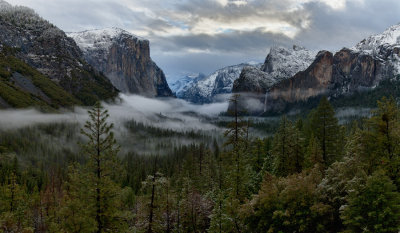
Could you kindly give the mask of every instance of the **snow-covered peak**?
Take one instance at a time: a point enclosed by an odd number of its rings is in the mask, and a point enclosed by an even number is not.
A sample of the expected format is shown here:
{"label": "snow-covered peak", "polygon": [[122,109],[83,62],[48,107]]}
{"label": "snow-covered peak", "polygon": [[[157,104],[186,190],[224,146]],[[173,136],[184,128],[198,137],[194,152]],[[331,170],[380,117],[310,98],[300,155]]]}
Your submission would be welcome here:
{"label": "snow-covered peak", "polygon": [[0,9],[8,9],[12,8],[12,5],[5,1],[1,0],[0,1]]}
{"label": "snow-covered peak", "polygon": [[69,37],[73,38],[80,48],[81,50],[85,51],[95,49],[103,49],[108,50],[116,40],[122,36],[127,36],[132,38],[136,40],[144,40],[122,29],[113,27],[114,28],[97,29],[93,30],[89,30],[78,32],[66,33]]}
{"label": "snow-covered peak", "polygon": [[28,7],[22,6],[14,6],[5,1],[1,0],[0,1],[0,13],[4,15],[5,13],[6,15],[6,17],[10,17],[12,14],[15,18],[16,13],[18,16],[19,17],[28,17],[35,20],[35,21],[39,20],[43,20],[34,10]]}
{"label": "snow-covered peak", "polygon": [[251,62],[225,67],[214,72],[207,76],[200,76],[192,80],[184,78],[180,81],[185,82],[186,80],[186,84],[178,89],[175,87],[171,87],[177,89],[175,93],[178,98],[182,98],[197,103],[212,102],[214,97],[221,94],[231,93],[234,81],[239,78],[241,72],[244,67],[249,66],[260,68],[262,64],[255,62]]}
{"label": "snow-covered peak", "polygon": [[198,79],[205,76],[202,74],[189,74],[184,77],[177,80],[169,85],[172,92],[178,95],[184,90],[184,88],[197,79]]}
{"label": "snow-covered peak", "polygon": [[[225,84],[223,88],[225,88],[231,90],[233,85],[234,80],[235,80],[239,77],[241,72],[244,67],[249,66],[251,65],[247,63],[242,63],[242,64],[225,67],[214,72],[208,76],[198,81],[196,84],[202,96],[204,96],[210,98],[213,93],[213,91],[216,86],[218,82],[224,82]],[[220,79],[222,80],[217,80]]]}
{"label": "snow-covered peak", "polygon": [[314,60],[317,52],[308,50],[303,47],[294,45],[292,48],[278,47],[276,46],[271,48],[263,66],[260,68],[265,72],[278,81],[291,77],[300,71],[306,70],[311,64]]}
{"label": "snow-covered peak", "polygon": [[355,50],[368,52],[372,52],[382,45],[390,45],[388,46],[400,45],[400,24],[398,24],[390,27],[383,32],[383,33],[370,36],[367,38],[358,43],[353,49]]}

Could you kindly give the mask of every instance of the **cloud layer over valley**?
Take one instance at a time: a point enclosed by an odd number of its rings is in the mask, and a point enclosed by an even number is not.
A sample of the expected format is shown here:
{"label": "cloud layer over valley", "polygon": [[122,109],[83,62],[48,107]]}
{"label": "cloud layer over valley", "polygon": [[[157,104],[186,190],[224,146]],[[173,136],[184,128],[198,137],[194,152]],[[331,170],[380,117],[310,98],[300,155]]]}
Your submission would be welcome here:
{"label": "cloud layer over valley", "polygon": [[[115,123],[118,129],[126,121],[131,120],[161,128],[168,129],[172,129],[177,131],[194,130],[212,130],[217,128],[209,123],[203,122],[204,118],[216,116],[220,113],[226,111],[228,103],[220,103],[201,105],[194,105],[182,100],[170,98],[160,99],[153,99],[135,95],[120,95],[121,102],[118,104],[104,104],[104,107],[109,110],[110,116],[110,122]],[[62,113],[41,113],[34,109],[10,110],[0,110],[0,128],[5,129],[21,128],[35,124],[47,123],[66,122],[75,123],[73,122],[83,123],[88,119],[87,108],[78,107],[71,111],[65,111]]]}

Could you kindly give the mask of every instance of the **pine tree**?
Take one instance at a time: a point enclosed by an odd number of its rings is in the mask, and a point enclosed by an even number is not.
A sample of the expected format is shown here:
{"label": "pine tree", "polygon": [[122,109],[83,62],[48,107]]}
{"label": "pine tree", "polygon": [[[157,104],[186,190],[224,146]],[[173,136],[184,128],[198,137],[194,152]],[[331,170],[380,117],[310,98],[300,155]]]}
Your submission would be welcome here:
{"label": "pine tree", "polygon": [[281,119],[278,130],[277,131],[274,136],[272,149],[272,153],[274,158],[274,166],[273,170],[276,175],[281,176],[286,176],[288,173],[286,169],[287,164],[289,163],[289,159],[288,154],[290,149],[289,144],[291,135],[290,128],[292,127],[291,122],[286,118],[288,117],[284,116]]}
{"label": "pine tree", "polygon": [[297,126],[293,126],[292,131],[291,153],[290,158],[291,166],[294,170],[294,172],[300,173],[301,172],[304,165],[304,138],[300,130]]}
{"label": "pine tree", "polygon": [[240,114],[238,105],[240,95],[234,94],[230,100],[230,102],[233,106],[233,112],[230,114],[235,118],[232,122],[228,124],[228,128],[225,132],[226,141],[225,144],[226,147],[230,147],[231,150],[226,153],[227,157],[224,162],[226,164],[231,166],[226,166],[229,170],[229,180],[235,196],[242,201],[247,193],[247,191],[245,187],[247,182],[248,175],[245,166],[248,165],[247,161],[248,157],[246,145],[247,145],[247,134],[246,123],[240,118]]}
{"label": "pine tree", "polygon": [[286,176],[301,171],[303,164],[304,157],[303,138],[301,134],[297,128],[288,120],[286,116],[282,116],[280,124],[278,130],[274,136],[272,148],[271,152],[274,158],[274,164],[273,169],[274,173],[278,176]]}
{"label": "pine tree", "polygon": [[362,142],[364,146],[364,152],[362,156],[363,161],[366,162],[368,172],[371,173],[379,167],[381,167],[388,171],[388,175],[393,179],[399,188],[400,186],[400,158],[398,155],[400,152],[400,132],[399,134],[400,126],[400,111],[394,99],[392,98],[384,98],[380,101],[378,101],[378,108],[373,111],[373,116],[368,121],[369,130],[364,131],[364,139]]}
{"label": "pine tree", "polygon": [[333,108],[330,104],[326,97],[323,97],[320,102],[315,112],[313,113],[312,118],[311,126],[313,131],[314,136],[317,138],[322,151],[322,157],[324,161],[325,165],[329,165],[339,158],[340,148],[338,142],[339,138],[338,135],[340,131],[337,118],[335,116],[335,112]]}
{"label": "pine tree", "polygon": [[[25,185],[21,182],[21,178],[22,174],[19,173],[18,168],[18,160],[15,158],[12,163],[8,166],[6,165],[8,172],[6,181],[4,185],[0,186],[0,232],[33,232],[33,225],[32,220],[33,220],[31,212],[32,202],[36,201],[37,195],[37,191],[30,193],[27,192]],[[3,165],[0,160],[0,167]]]}
{"label": "pine tree", "polygon": [[95,189],[95,185],[91,181],[90,174],[85,167],[80,167],[80,165],[69,166],[68,178],[68,182],[65,184],[66,194],[63,199],[63,203],[61,208],[59,211],[60,218],[62,220],[58,230],[62,232],[95,232],[97,229],[97,225],[95,217],[95,202],[90,200],[93,200],[91,192]]}
{"label": "pine tree", "polygon": [[365,185],[360,185],[352,191],[348,197],[348,205],[345,206],[341,216],[347,228],[347,232],[399,232],[400,228],[400,193],[396,191],[396,187],[390,179],[390,178],[385,175],[383,171],[378,171],[368,178]]}
{"label": "pine tree", "polygon": [[98,233],[109,231],[115,231],[124,227],[122,219],[119,215],[120,211],[118,208],[119,203],[118,194],[119,187],[112,179],[115,175],[117,163],[117,155],[119,148],[116,143],[113,132],[112,133],[113,124],[106,123],[109,116],[108,110],[104,110],[103,106],[98,101],[89,112],[89,118],[81,132],[88,140],[87,144],[82,144],[82,148],[85,154],[88,155],[88,165],[87,165],[91,175],[90,178],[93,185],[94,183],[94,194],[93,192],[95,211],[95,219]]}
{"label": "pine tree", "polygon": [[308,168],[312,168],[316,165],[321,166],[323,166],[322,150],[321,149],[318,141],[314,136],[312,133],[306,152],[305,159],[305,167]]}

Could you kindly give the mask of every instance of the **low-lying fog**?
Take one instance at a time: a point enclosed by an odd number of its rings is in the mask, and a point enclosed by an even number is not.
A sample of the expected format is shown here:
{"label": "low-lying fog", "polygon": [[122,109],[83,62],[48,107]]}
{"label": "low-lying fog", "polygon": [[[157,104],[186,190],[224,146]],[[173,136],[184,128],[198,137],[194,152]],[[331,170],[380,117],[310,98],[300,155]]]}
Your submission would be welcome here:
{"label": "low-lying fog", "polygon": [[[159,128],[170,129],[176,131],[201,130],[203,131],[219,129],[212,123],[216,120],[228,121],[228,117],[219,117],[219,114],[226,111],[228,107],[228,101],[209,104],[197,105],[180,99],[172,98],[147,98],[142,96],[121,94],[118,103],[112,104],[103,103],[104,108],[109,110],[110,117],[109,121],[114,123],[117,129],[121,129],[124,122],[132,120]],[[43,113],[35,109],[7,110],[0,110],[0,129],[7,129],[20,128],[36,124],[61,122],[74,123],[76,122],[82,124],[88,119],[87,107],[77,107],[72,111],[63,110],[58,113]],[[370,116],[370,108],[341,108],[336,110],[336,115],[342,123],[352,116]],[[252,117],[252,121],[266,121],[270,118],[258,117]],[[274,116],[273,121],[280,120]]]}
{"label": "low-lying fog", "polygon": [[[120,94],[121,101],[117,104],[111,104],[103,103],[104,107],[109,110],[110,117],[109,121],[115,123],[117,127],[119,123],[129,120],[134,120],[146,124],[152,125],[156,127],[165,128],[181,131],[182,130],[211,130],[217,128],[204,120],[210,117],[215,117],[226,110],[228,106],[228,102],[199,105],[192,104],[180,99],[168,98],[164,98],[154,99],[136,95],[128,95]],[[12,110],[0,110],[0,127],[4,129],[24,127],[35,124],[45,123],[66,122],[75,122],[82,123],[88,119],[87,108],[81,107],[77,107],[72,111],[62,111],[62,113],[42,113],[34,109]]]}

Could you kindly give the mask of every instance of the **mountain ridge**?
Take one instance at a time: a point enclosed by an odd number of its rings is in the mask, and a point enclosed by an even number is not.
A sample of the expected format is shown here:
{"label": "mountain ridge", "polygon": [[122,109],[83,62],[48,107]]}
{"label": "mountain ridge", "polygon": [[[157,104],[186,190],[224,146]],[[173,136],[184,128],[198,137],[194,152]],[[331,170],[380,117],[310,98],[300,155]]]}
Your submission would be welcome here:
{"label": "mountain ridge", "polygon": [[[201,75],[192,80],[188,80],[184,86],[180,88],[180,90],[176,92],[176,96],[191,102],[200,104],[203,103],[209,103],[222,100],[219,97],[220,95],[229,94],[231,93],[234,81],[239,77],[241,72],[244,67],[252,66],[261,67],[261,64],[253,62],[249,62],[247,63],[243,63],[236,65],[232,65],[221,68],[215,71],[208,75]],[[175,81],[175,83],[182,82],[182,79]]]}
{"label": "mountain ridge", "polygon": [[[334,53],[327,51],[320,51],[316,57],[309,66],[305,70],[301,70],[288,78],[275,83],[262,89],[265,93],[259,92],[260,88],[242,88],[245,85],[250,86],[244,82],[233,90],[234,93],[240,93],[244,90],[249,93],[259,94],[255,99],[260,103],[263,103],[264,107],[259,109],[257,115],[265,111],[273,113],[283,113],[288,110],[288,106],[300,106],[309,99],[324,95],[330,98],[341,98],[362,91],[372,90],[380,84],[383,80],[394,78],[400,74],[400,25],[393,25],[382,33],[370,36],[350,48],[344,48]],[[245,72],[240,75],[245,76]],[[236,82],[240,82],[239,78]]]}
{"label": "mountain ridge", "polygon": [[112,99],[116,97],[118,92],[107,79],[100,73],[96,71],[93,67],[86,63],[80,50],[76,43],[61,30],[46,20],[41,17],[33,10],[27,7],[19,6],[13,6],[3,1],[0,5],[0,44],[16,49],[15,54],[16,57],[49,78],[78,99],[85,105],[90,105],[100,100]]}
{"label": "mountain ridge", "polygon": [[86,60],[94,67],[98,70],[104,73],[114,86],[121,91],[125,93],[141,94],[150,97],[168,97],[173,96],[172,92],[169,87],[164,73],[155,63],[150,56],[150,41],[134,35],[127,31],[119,28],[118,27],[90,30],[80,32],[68,33],[68,36],[74,39],[82,51]]}

